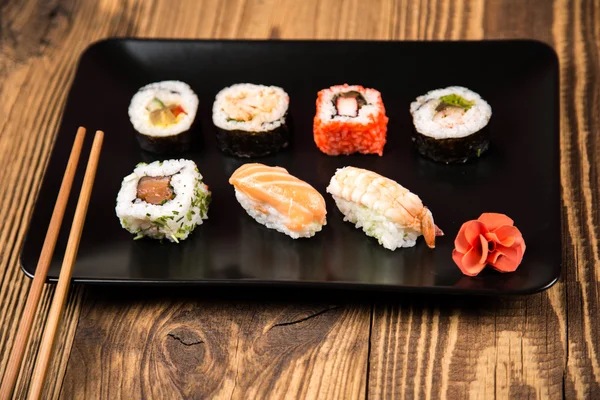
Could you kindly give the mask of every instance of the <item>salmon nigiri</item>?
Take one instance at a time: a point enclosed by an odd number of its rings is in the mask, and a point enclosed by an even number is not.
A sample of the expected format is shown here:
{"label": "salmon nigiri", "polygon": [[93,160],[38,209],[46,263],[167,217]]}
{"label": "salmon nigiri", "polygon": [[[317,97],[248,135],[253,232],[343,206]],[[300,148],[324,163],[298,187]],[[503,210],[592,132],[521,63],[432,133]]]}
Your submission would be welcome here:
{"label": "salmon nigiri", "polygon": [[228,182],[234,186],[236,198],[249,215],[258,222],[270,228],[286,234],[295,239],[302,237],[311,237],[326,224],[326,210],[325,201],[322,195],[310,185],[288,173],[286,169],[279,167],[272,167],[257,163],[247,163],[235,170]]}
{"label": "salmon nigiri", "polygon": [[415,245],[418,237],[423,235],[427,244],[430,248],[435,248],[435,237],[443,235],[442,231],[435,225],[431,211],[424,205],[418,196],[394,181],[368,170],[352,167],[346,167],[337,170],[331,180],[327,190],[333,197],[339,209],[345,216],[344,220],[354,223],[357,228],[362,228],[367,235],[376,238],[383,247],[393,250],[399,247],[411,247]]}

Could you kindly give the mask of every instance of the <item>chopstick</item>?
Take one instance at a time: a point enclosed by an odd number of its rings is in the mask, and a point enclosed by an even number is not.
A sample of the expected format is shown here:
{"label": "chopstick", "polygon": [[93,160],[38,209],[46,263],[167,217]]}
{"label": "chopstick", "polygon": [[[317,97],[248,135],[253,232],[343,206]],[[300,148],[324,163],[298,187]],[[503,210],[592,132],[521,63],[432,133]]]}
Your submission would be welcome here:
{"label": "chopstick", "polygon": [[0,399],[8,399],[12,394],[17,379],[34,318],[36,312],[52,258],[60,229],[62,223],[80,156],[86,132],[85,128],[79,126],[73,145],[54,208],[29,292],[24,309],[17,331],[9,359],[0,388]]}
{"label": "chopstick", "polygon": [[63,309],[65,305],[77,253],[94,182],[104,135],[103,131],[96,131],[82,186],[76,208],[58,281],[40,346],[29,392],[29,399],[39,399],[42,393],[43,387],[49,364],[54,343]]}

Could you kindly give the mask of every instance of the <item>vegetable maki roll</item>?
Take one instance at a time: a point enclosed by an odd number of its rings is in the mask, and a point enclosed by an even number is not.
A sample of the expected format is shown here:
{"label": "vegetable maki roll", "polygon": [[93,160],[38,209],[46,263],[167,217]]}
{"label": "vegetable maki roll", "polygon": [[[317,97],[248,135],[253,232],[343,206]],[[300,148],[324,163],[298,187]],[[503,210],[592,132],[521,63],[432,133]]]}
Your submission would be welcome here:
{"label": "vegetable maki roll", "polygon": [[213,123],[218,128],[217,141],[219,149],[225,153],[239,157],[260,157],[274,153],[289,145],[289,133],[286,121],[289,103],[289,96],[282,88],[274,86],[268,86],[245,83],[241,83],[224,88],[217,94],[213,107]]}
{"label": "vegetable maki roll", "polygon": [[132,125],[137,132],[136,137],[141,148],[147,151],[160,154],[183,152],[189,149],[191,142],[191,134],[189,130],[195,118],[198,106],[198,98],[187,83],[176,81],[163,81],[149,84],[141,88],[132,98],[128,112]]}
{"label": "vegetable maki roll", "polygon": [[187,238],[192,231],[206,219],[211,196],[208,186],[202,182],[202,177],[193,161],[182,159],[178,160],[156,161],[150,164],[139,163],[131,174],[125,177],[117,197],[116,213],[123,228],[136,235],[134,239],[145,237],[157,239],[167,239],[172,242],[178,242]]}
{"label": "vegetable maki roll", "polygon": [[383,151],[386,141],[387,126],[388,120],[380,93],[374,89],[366,89],[361,86],[351,86],[344,84],[321,90],[318,94],[313,129],[315,143],[320,150],[329,155],[334,155],[358,153],[383,155]]}
{"label": "vegetable maki roll", "polygon": [[463,163],[470,159],[480,157],[489,147],[490,133],[487,125],[492,113],[491,106],[476,93],[466,88],[458,86],[454,86],[431,91],[412,102],[410,108],[415,128],[413,139],[417,149],[420,154],[437,162],[448,163]]}

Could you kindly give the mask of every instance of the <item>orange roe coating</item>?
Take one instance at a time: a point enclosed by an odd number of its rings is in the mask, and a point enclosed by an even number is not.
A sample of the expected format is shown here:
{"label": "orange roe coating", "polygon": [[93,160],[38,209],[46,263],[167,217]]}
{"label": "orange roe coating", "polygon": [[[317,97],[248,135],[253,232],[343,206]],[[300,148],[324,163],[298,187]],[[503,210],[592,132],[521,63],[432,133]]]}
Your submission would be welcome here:
{"label": "orange roe coating", "polygon": [[[385,109],[379,92],[369,89],[378,93],[377,99],[374,104],[380,111],[374,115],[368,116],[370,122],[366,123],[355,121],[341,121],[332,119],[322,120],[320,117],[323,105],[326,101],[325,96],[328,91],[340,87],[350,87],[345,83],[343,86],[335,86],[329,89],[322,90],[318,93],[318,97],[316,103],[317,108],[313,126],[314,138],[316,144],[319,149],[326,154],[331,155],[347,155],[355,153],[383,155],[383,149],[386,142],[386,138],[388,118],[385,114]],[[353,86],[364,96],[366,89],[361,86]]]}

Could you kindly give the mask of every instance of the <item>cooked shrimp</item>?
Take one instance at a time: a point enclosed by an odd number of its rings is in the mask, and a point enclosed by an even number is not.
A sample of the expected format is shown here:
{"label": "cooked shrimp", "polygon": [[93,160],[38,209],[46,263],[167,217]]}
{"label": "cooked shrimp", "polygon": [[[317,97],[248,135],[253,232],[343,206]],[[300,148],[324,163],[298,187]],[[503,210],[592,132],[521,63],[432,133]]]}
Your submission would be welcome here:
{"label": "cooked shrimp", "polygon": [[371,209],[387,218],[393,222],[415,231],[423,235],[427,244],[431,248],[435,248],[435,236],[440,236],[444,233],[434,224],[433,217],[429,209],[425,207],[419,197],[394,181],[368,170],[352,167],[347,167],[338,170],[326,190],[333,195]]}

